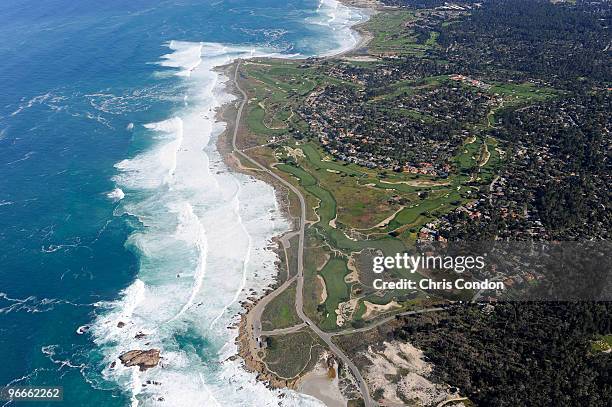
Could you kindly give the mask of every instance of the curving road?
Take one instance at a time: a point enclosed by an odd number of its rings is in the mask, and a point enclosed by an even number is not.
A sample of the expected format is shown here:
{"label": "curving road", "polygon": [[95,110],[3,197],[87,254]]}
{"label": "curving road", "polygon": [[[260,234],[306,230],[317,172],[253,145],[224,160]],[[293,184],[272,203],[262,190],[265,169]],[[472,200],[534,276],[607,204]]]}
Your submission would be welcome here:
{"label": "curving road", "polygon": [[[232,144],[233,151],[257,167],[271,176],[298,196],[300,203],[300,216],[298,234],[299,238],[298,245],[297,273],[295,277],[297,278],[297,285],[295,306],[296,312],[300,319],[326,343],[331,351],[349,368],[357,381],[361,393],[365,403],[365,407],[372,407],[376,405],[371,398],[367,385],[361,374],[355,365],[344,353],[339,347],[332,342],[332,335],[324,332],[316,326],[316,324],[303,312],[303,288],[304,284],[303,267],[304,236],[306,211],[305,199],[299,190],[293,185],[237,148],[236,143],[237,135],[240,121],[245,106],[248,99],[246,92],[239,86],[238,79],[239,69],[241,61],[237,59],[233,81],[234,85],[241,95],[242,99],[238,108],[233,131]],[[252,326],[261,332],[261,322],[254,317]]]}
{"label": "curving road", "polygon": [[430,308],[418,310],[410,311],[394,314],[379,320],[373,324],[360,328],[353,328],[341,331],[335,332],[330,334],[331,336],[335,336],[351,334],[362,332],[365,332],[377,327],[397,318],[398,317],[412,315],[427,313],[432,312],[437,312],[445,310],[445,308],[437,307],[433,307],[435,308]]}

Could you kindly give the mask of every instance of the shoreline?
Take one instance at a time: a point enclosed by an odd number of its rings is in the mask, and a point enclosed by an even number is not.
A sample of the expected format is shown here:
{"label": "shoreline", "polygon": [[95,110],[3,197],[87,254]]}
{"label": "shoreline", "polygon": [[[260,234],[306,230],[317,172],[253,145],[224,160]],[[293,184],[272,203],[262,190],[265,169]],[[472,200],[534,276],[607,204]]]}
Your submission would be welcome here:
{"label": "shoreline", "polygon": [[[291,212],[291,203],[288,197],[287,188],[279,184],[276,180],[257,169],[243,166],[241,160],[235,155],[232,147],[231,136],[236,125],[237,107],[240,102],[241,95],[235,87],[232,80],[228,79],[225,85],[225,90],[236,98],[217,109],[216,119],[225,123],[227,128],[217,137],[216,146],[224,161],[230,170],[252,176],[267,183],[273,187],[280,212],[291,226],[289,230],[271,238],[275,245],[274,251],[281,262],[284,255],[282,240],[285,236],[295,233],[297,221],[295,217]],[[282,271],[279,266],[277,279],[264,294],[256,298],[250,297],[241,303],[243,311],[240,315],[236,340],[238,351],[232,358],[240,357],[244,362],[245,369],[256,374],[258,380],[263,382],[271,388],[286,388],[298,391],[311,370],[304,372],[293,378],[288,379],[279,377],[267,368],[255,346],[250,319],[253,309],[287,280],[281,275]],[[376,0],[337,0],[348,7],[365,9],[369,12],[368,19],[350,26],[351,30],[357,33],[359,37],[357,42],[349,49],[326,56],[314,57],[320,59],[335,59],[350,56],[364,49],[373,38],[372,34],[364,26],[374,14],[378,13],[381,6]],[[231,78],[236,65],[236,59],[229,64],[217,68],[226,78]],[[236,141],[239,145],[242,133],[239,127]],[[274,59],[283,60],[284,58],[265,57],[262,59]],[[291,61],[305,60],[307,58],[298,58]]]}

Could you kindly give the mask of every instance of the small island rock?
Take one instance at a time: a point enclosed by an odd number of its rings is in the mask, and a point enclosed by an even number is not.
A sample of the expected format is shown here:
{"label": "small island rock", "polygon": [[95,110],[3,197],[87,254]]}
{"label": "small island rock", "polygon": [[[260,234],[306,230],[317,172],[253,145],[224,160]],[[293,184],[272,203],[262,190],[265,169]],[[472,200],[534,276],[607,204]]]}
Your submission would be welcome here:
{"label": "small island rock", "polygon": [[123,364],[127,367],[135,366],[139,366],[140,371],[144,371],[150,368],[157,366],[159,362],[160,358],[160,351],[157,349],[150,349],[146,350],[131,350],[120,355],[119,358]]}

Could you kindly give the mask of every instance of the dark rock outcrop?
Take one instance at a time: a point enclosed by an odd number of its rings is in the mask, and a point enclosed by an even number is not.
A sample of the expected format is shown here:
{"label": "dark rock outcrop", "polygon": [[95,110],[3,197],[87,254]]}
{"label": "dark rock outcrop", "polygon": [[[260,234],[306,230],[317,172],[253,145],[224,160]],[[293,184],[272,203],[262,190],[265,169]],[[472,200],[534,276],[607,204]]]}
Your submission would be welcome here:
{"label": "dark rock outcrop", "polygon": [[139,366],[140,371],[144,371],[150,368],[157,366],[160,360],[160,351],[157,349],[150,349],[148,350],[131,350],[120,355],[119,358],[123,364],[127,367],[135,366]]}

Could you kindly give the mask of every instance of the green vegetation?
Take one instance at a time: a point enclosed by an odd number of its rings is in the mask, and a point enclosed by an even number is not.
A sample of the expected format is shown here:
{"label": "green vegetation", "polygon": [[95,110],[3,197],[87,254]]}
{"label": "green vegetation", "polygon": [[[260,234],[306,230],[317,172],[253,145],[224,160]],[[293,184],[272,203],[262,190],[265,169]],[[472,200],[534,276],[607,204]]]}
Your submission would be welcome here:
{"label": "green vegetation", "polygon": [[[388,256],[411,248],[416,240],[552,240],[609,239],[610,224],[607,196],[610,94],[609,89],[609,12],[597,3],[577,2],[576,6],[519,0],[484,2],[480,6],[432,8],[446,3],[442,0],[382,0],[386,4],[415,8],[384,10],[367,23],[373,35],[368,62],[352,62],[348,58],[296,61],[256,61],[242,66],[251,102],[247,111],[246,130],[262,148],[265,162],[304,193],[308,209],[304,262],[304,310],[322,330],[338,331],[336,309],[347,301],[357,307],[342,328],[365,326],[366,301],[381,305],[397,300],[403,312],[443,301],[433,293],[373,290],[368,261],[381,251]],[[455,304],[443,311],[407,317],[383,328],[356,335],[354,354],[379,340],[405,340],[422,349],[433,364],[435,380],[457,387],[478,405],[611,405],[610,354],[612,347],[609,303],[498,303],[485,306]],[[265,362],[284,377],[295,375],[312,361],[310,350],[318,349],[317,343],[304,332],[271,339]],[[267,310],[270,325],[284,326],[293,324],[290,290]],[[395,271],[386,276],[420,278]],[[320,279],[324,279],[327,295],[322,297]],[[355,267],[358,281],[347,275]],[[466,301],[467,291],[455,296]],[[351,335],[336,337],[339,344]],[[382,391],[372,389],[376,398]]]}
{"label": "green vegetation", "polygon": [[360,300],[358,304],[353,317],[354,317],[354,321],[361,321],[363,316],[366,311],[366,307],[363,301]]}
{"label": "green vegetation", "polygon": [[[340,163],[328,158],[324,160],[318,148],[311,143],[293,145],[304,152],[306,160],[302,160],[299,165],[280,164],[277,168],[298,178],[303,187],[322,204],[316,210],[321,219],[319,225],[327,229],[333,240],[343,243],[343,249],[358,249],[363,246],[353,244],[325,225],[336,217],[338,204],[342,209],[338,215],[338,223],[364,228],[370,227],[377,223],[372,217],[371,207],[385,207],[384,202],[390,195],[398,192],[406,194],[407,199],[413,202],[404,212],[401,217],[382,232],[387,233],[404,224],[417,228],[431,219],[425,212],[452,209],[448,204],[462,198],[461,194],[449,191],[467,180],[468,176],[460,177],[450,184],[447,179],[437,184],[432,178],[424,175],[417,180],[407,178],[405,174],[387,173],[382,179],[380,171],[366,169],[355,164]],[[291,102],[288,92],[308,91],[310,86],[324,80],[328,82],[330,78],[324,75],[322,70],[312,66],[299,68],[298,64],[285,61],[279,62],[272,61],[266,64],[248,64],[248,74],[266,85],[268,92],[272,92],[280,105],[290,106]],[[424,206],[419,202],[417,194],[427,188],[433,190],[442,189],[444,183],[448,192],[435,194],[436,198]],[[263,124],[253,125],[252,121],[262,121],[262,115],[254,108],[254,115],[248,114],[249,126],[254,133],[262,131]],[[462,170],[474,164],[472,155],[458,155]],[[434,86],[448,79],[447,75],[420,81],[430,86]],[[378,222],[397,210],[389,206],[387,212],[377,212],[380,216]],[[394,15],[385,27],[390,27],[406,16]],[[291,84],[309,84],[305,89],[299,89]],[[343,199],[351,199],[351,204],[347,205]],[[404,83],[407,88],[411,88],[411,83]],[[283,93],[287,100],[281,101]],[[375,188],[363,187],[372,184]],[[467,188],[462,191],[466,197]],[[390,95],[398,90],[392,89]]]}
{"label": "green vegetation", "polygon": [[[483,312],[480,306],[470,305],[437,314],[435,319],[423,314],[405,317],[392,336],[406,341],[423,350],[429,361],[434,364],[434,375],[444,382],[457,387],[477,405],[501,405],[574,406],[578,405],[607,406],[612,402],[611,361],[609,354],[593,353],[589,339],[610,330],[612,304],[604,302],[575,302],[557,303],[536,302],[532,303],[499,303],[488,313]],[[612,335],[599,336],[609,346]],[[353,349],[356,354],[361,349]]]}
{"label": "green vegetation", "polygon": [[[453,152],[448,175],[438,176],[427,173],[409,173],[371,168],[338,160],[325,151],[299,111],[307,96],[323,87],[335,86],[363,93],[368,87],[352,78],[355,73],[372,71],[375,79],[381,61],[349,64],[336,61],[296,61],[263,59],[244,62],[242,66],[243,81],[250,100],[246,114],[246,128],[259,145],[266,145],[273,136],[276,140],[268,147],[273,154],[265,160],[304,192],[309,220],[313,220],[309,233],[312,243],[305,256],[308,263],[308,251],[324,245],[326,254],[336,253],[320,272],[327,285],[328,297],[318,318],[325,329],[336,329],[334,312],[339,303],[350,298],[350,288],[344,281],[347,270],[343,257],[364,249],[377,249],[389,255],[404,251],[416,241],[418,231],[426,224],[455,211],[457,207],[475,201],[481,191],[486,191],[504,163],[504,147],[490,130],[498,125],[497,115],[505,109],[537,101],[545,101],[559,96],[559,91],[527,81],[504,81],[497,78],[488,83],[454,76],[452,71],[436,71],[432,62],[424,61],[417,69],[432,70],[432,74],[373,83],[369,91],[373,95],[365,103],[385,117],[395,115],[425,128],[438,125],[446,117],[462,117],[447,106],[436,110],[431,107],[450,101],[463,108],[486,101],[486,110],[479,116],[468,109],[464,112],[477,119],[463,125],[468,139]],[[411,24],[420,16],[409,10],[394,10],[377,14],[367,23],[374,36],[368,50],[375,54],[399,54],[430,58],[444,41],[443,32],[451,28],[447,23],[432,30],[427,25]],[[271,323],[275,326],[289,326],[296,316],[271,307],[279,320]],[[307,278],[315,279],[319,265],[306,265]],[[316,315],[317,299],[311,297],[309,304],[311,315]],[[365,296],[375,301],[380,297],[373,296],[364,285]],[[392,292],[381,301],[399,297],[401,293]],[[355,313],[357,320],[363,312],[361,300]],[[424,102],[410,104],[415,97]],[[347,75],[338,74],[338,70],[347,70]],[[451,127],[440,127],[441,131],[450,131]],[[395,69],[392,61],[386,69]],[[284,296],[278,302],[288,301]],[[448,62],[436,58],[441,64]]]}
{"label": "green vegetation", "polygon": [[270,370],[282,378],[288,379],[296,377],[304,371],[313,367],[317,362],[322,347],[317,338],[307,331],[298,332],[281,336],[272,336],[267,338],[268,346],[265,351],[264,361]]}
{"label": "green vegetation", "polygon": [[301,322],[295,311],[295,303],[296,285],[294,282],[286,289],[271,301],[266,306],[261,318],[263,330],[269,330],[290,327],[295,325]]}
{"label": "green vegetation", "polygon": [[411,54],[420,55],[430,47],[436,44],[438,33],[432,32],[430,38],[423,44],[418,43],[417,39],[414,32],[405,30],[406,24],[415,19],[413,11],[403,11],[391,11],[374,15],[367,23],[368,30],[372,33],[374,37],[368,46],[370,52],[376,54],[396,53],[401,54]]}
{"label": "green vegetation", "polygon": [[284,133],[284,130],[271,128],[265,124],[266,120],[268,119],[266,111],[259,103],[252,102],[248,104],[249,113],[247,116],[247,124],[254,134],[267,137]]}
{"label": "green vegetation", "polygon": [[433,32],[430,32],[430,36],[425,43],[425,45],[429,46],[433,46],[437,45],[437,40],[439,36],[440,33],[435,31],[431,31]]}
{"label": "green vegetation", "polygon": [[524,83],[506,83],[493,85],[489,90],[489,92],[504,96],[506,101],[514,99],[518,102],[541,101],[558,95],[560,93],[552,88],[540,87],[536,86],[532,83],[526,82]]}
{"label": "green vegetation", "polygon": [[344,278],[349,272],[345,260],[340,258],[334,257],[329,260],[323,268],[320,273],[325,282],[327,293],[327,298],[325,302],[325,318],[321,324],[322,329],[331,330],[336,328],[336,315],[335,311],[340,303],[349,300],[350,296],[349,288]]}
{"label": "green vegetation", "polygon": [[612,334],[608,335],[602,335],[598,336],[595,340],[591,342],[591,351],[596,353],[599,352],[608,352],[612,351]]}
{"label": "green vegetation", "polygon": [[310,228],[306,232],[305,240],[304,263],[304,312],[312,319],[318,323],[324,319],[324,316],[320,304],[322,297],[321,286],[318,280],[319,271],[324,266],[331,254],[326,247],[321,245],[320,238],[314,229]]}
{"label": "green vegetation", "polygon": [[[316,223],[317,229],[325,236],[327,241],[337,248],[350,251],[358,251],[370,247],[378,248],[386,252],[395,253],[400,252],[405,248],[400,242],[387,236],[375,240],[367,241],[356,241],[348,238],[343,231],[333,227],[329,224],[336,216],[337,205],[333,194],[328,190],[321,187],[318,179],[311,173],[306,171],[302,166],[298,167],[294,165],[280,164],[276,167],[282,171],[290,174],[299,179],[300,184],[306,192],[316,197],[319,202],[318,207],[316,211],[320,218],[320,221]],[[317,176],[321,174],[328,176],[331,173],[321,173],[317,172]],[[393,240],[397,243],[392,244]]]}
{"label": "green vegetation", "polygon": [[[346,255],[368,248],[382,250],[387,256],[403,251],[416,240],[416,233],[424,224],[470,200],[476,187],[467,184],[477,179],[482,184],[489,182],[500,159],[494,147],[497,143],[495,139],[476,137],[474,142],[465,144],[453,160],[457,168],[446,180],[423,174],[411,174],[367,168],[353,163],[341,162],[330,156],[310,137],[297,141],[291,137],[271,146],[279,163],[274,167],[304,191],[309,213],[315,214],[315,222],[309,235],[317,242],[312,245],[325,245]],[[297,114],[287,114],[281,112],[292,112],[302,96],[312,91],[317,84],[344,81],[328,76],[324,67],[314,64],[301,64],[289,61],[267,60],[244,65],[247,90],[256,100],[250,103],[246,122],[249,132],[264,138],[258,141],[264,145],[268,138],[293,132],[304,133],[306,128]],[[325,330],[337,329],[335,311],[339,303],[350,299],[350,287],[343,281],[347,273],[346,262],[339,257],[333,257],[320,272],[327,285],[327,300],[320,309],[317,298],[304,299],[308,312]],[[411,92],[416,86],[434,89],[450,80],[447,74],[415,81],[405,81],[390,87],[378,96],[380,103],[392,99],[394,94]],[[298,322],[290,307],[286,306],[292,291],[269,304],[268,324],[275,327],[286,327]],[[307,291],[315,291],[316,266],[305,264]],[[390,291],[383,297],[368,295],[368,300],[387,302],[405,293]],[[272,129],[270,123],[283,114],[287,129]],[[426,117],[419,112],[407,111],[407,115],[414,119]],[[489,153],[488,160],[483,161],[481,155],[485,145]],[[359,238],[349,237],[352,229],[361,230]],[[394,217],[381,227],[373,227],[395,213]],[[364,312],[361,302],[355,315],[357,320]],[[438,34],[432,33],[429,43],[433,43]],[[307,247],[305,259],[308,263],[308,251],[314,249]],[[418,278],[418,275],[411,274],[401,277]],[[371,287],[364,286],[365,291],[371,291]]]}

